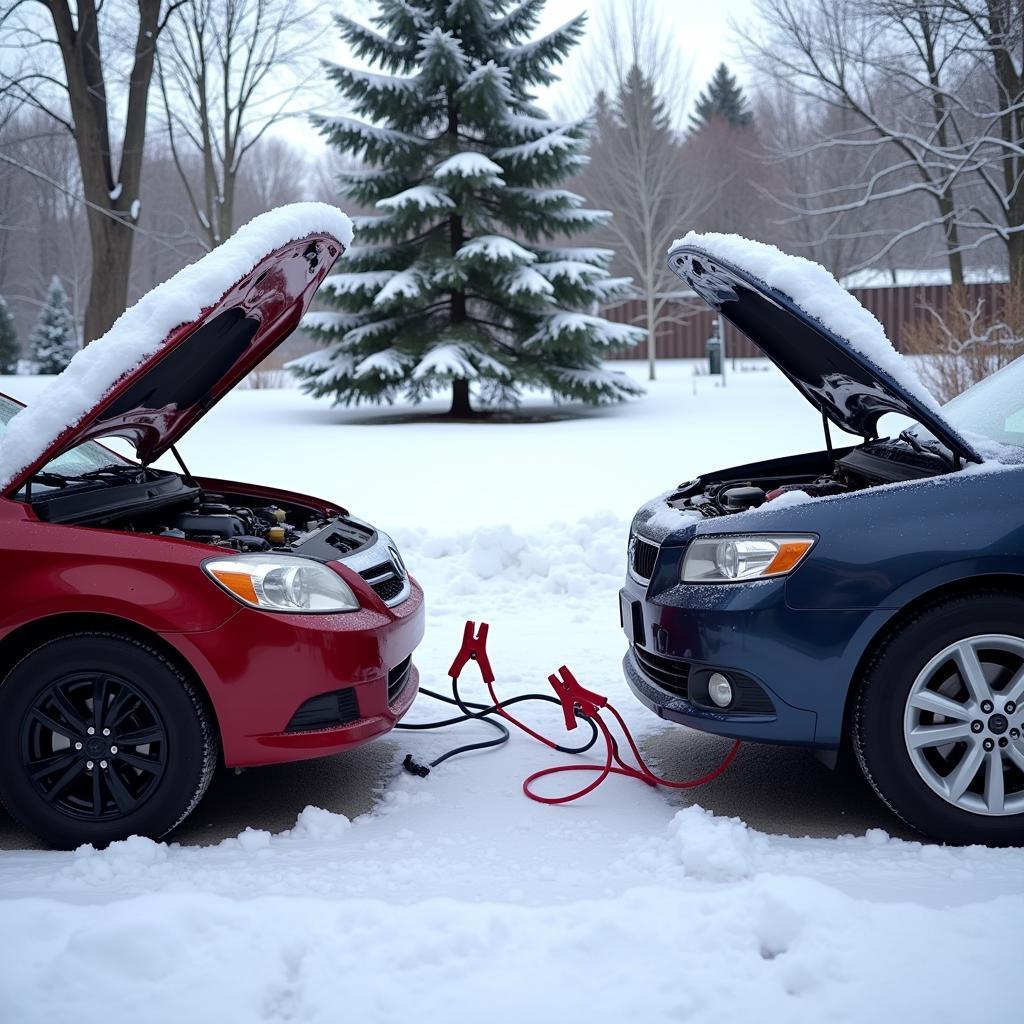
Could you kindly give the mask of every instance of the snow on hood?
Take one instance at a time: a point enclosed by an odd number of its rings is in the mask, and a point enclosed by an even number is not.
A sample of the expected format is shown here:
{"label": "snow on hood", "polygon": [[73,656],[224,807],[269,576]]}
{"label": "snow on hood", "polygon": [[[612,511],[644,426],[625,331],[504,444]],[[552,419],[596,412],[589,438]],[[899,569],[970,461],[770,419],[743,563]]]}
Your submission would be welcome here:
{"label": "snow on hood", "polygon": [[940,405],[921,380],[912,363],[896,351],[880,322],[821,265],[805,258],[788,254],[774,246],[732,234],[691,232],[673,242],[670,251],[682,246],[699,248],[709,256],[723,260],[789,297],[796,306],[848,343],[850,347],[883,371],[929,410],[939,413]]}
{"label": "snow on hood", "polygon": [[154,355],[176,328],[196,320],[272,251],[319,232],[330,235],[347,248],[352,238],[351,220],[338,209],[325,203],[309,202],[285,206],[255,217],[221,245],[143,296],[120,316],[107,333],[76,353],[66,369],[26,407],[13,416],[0,438],[0,490],[6,486],[69,427],[88,415],[122,378]]}

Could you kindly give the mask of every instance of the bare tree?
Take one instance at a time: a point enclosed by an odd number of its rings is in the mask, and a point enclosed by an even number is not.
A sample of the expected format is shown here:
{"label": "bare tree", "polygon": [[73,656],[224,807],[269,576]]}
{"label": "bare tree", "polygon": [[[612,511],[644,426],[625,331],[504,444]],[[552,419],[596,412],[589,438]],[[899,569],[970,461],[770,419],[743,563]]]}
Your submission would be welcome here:
{"label": "bare tree", "polygon": [[789,155],[806,155],[832,148],[854,158],[844,182],[818,190],[805,191],[796,197],[794,211],[829,218],[874,205],[921,195],[929,197],[934,212],[909,226],[883,231],[865,263],[875,263],[903,240],[921,232],[940,230],[953,283],[963,283],[962,229],[970,223],[957,204],[956,189],[977,170],[982,158],[960,145],[967,119],[956,95],[967,69],[964,35],[940,0],[758,0],[761,23],[738,29],[750,61],[765,75],[804,99],[824,104],[843,116],[825,120],[826,132]]}
{"label": "bare tree", "polygon": [[158,57],[158,73],[169,148],[207,247],[211,248],[230,235],[235,225],[236,185],[245,160],[270,127],[288,115],[289,103],[305,83],[294,73],[296,63],[309,48],[310,14],[292,0],[193,0],[170,17]]}
{"label": "bare tree", "polygon": [[[126,306],[135,225],[140,215],[139,197],[149,94],[157,41],[169,14],[185,0],[139,0],[106,10],[102,0],[17,0],[0,18],[0,28],[27,53],[59,50],[63,75],[54,74],[48,64],[23,63],[12,74],[0,74],[0,91],[39,108],[68,130],[74,139],[87,215],[92,255],[91,279],[84,323],[84,339],[87,343],[105,332]],[[106,45],[122,33],[124,12],[130,6],[137,10],[137,24],[125,81],[123,120],[113,117],[106,81],[114,65]],[[46,17],[33,16],[35,4],[45,9]]]}
{"label": "bare tree", "polygon": [[961,48],[974,62],[972,66],[981,87],[956,98],[961,108],[971,120],[974,131],[958,137],[952,148],[965,163],[975,163],[984,197],[970,211],[978,219],[984,237],[996,236],[1006,245],[1010,278],[1015,287],[1024,290],[1024,8],[1019,0],[930,0],[962,35]]}
{"label": "bare tree", "polygon": [[698,147],[686,148],[677,124],[685,114],[688,83],[685,63],[649,1],[634,0],[609,9],[590,60],[589,79],[599,90],[590,162],[580,176],[580,184],[590,200],[614,214],[596,238],[609,241],[616,248],[616,268],[631,276],[643,302],[648,333],[649,379],[656,378],[656,342],[659,329],[678,316],[678,281],[666,267],[666,253],[673,239],[694,223],[715,196]]}
{"label": "bare tree", "polygon": [[919,263],[929,260],[929,248],[935,244],[935,232],[912,234],[884,253],[877,252],[887,239],[929,217],[930,198],[918,194],[847,207],[835,200],[850,183],[864,181],[890,157],[883,148],[848,149],[844,147],[815,145],[819,140],[850,132],[858,118],[851,111],[799,98],[772,81],[759,89],[754,113],[760,138],[770,140],[762,149],[762,168],[751,189],[762,207],[761,215],[772,224],[767,232],[781,247],[799,250],[840,278],[870,263],[873,269],[888,267],[894,271],[899,258]]}

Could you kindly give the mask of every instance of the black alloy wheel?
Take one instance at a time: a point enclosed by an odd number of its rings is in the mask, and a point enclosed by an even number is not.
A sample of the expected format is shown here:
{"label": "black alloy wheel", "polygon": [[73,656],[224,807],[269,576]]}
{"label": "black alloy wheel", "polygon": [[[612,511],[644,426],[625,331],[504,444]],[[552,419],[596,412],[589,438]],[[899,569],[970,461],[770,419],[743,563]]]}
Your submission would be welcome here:
{"label": "black alloy wheel", "polygon": [[86,821],[108,820],[130,814],[157,788],[165,772],[168,746],[165,726],[153,703],[132,682],[113,674],[100,671],[77,671],[58,678],[36,696],[21,724],[21,757],[32,784],[42,799],[68,816]]}
{"label": "black alloy wheel", "polygon": [[212,718],[194,683],[156,649],[131,636],[112,633],[80,633],[51,640],[24,656],[0,683],[0,801],[14,817],[53,846],[68,848],[87,843],[102,845],[136,834],[159,839],[191,813],[205,791],[218,761],[218,741]]}

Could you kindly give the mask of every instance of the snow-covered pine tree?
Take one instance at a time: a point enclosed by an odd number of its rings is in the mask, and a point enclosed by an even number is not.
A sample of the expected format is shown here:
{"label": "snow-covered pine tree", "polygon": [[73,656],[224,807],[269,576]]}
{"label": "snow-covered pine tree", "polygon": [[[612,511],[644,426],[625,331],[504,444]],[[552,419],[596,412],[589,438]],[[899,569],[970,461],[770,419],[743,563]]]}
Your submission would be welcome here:
{"label": "snow-covered pine tree", "polygon": [[68,308],[66,295],[59,277],[53,275],[44,305],[29,339],[30,356],[39,374],[58,374],[64,369],[78,348],[74,323]]}
{"label": "snow-covered pine tree", "polygon": [[557,186],[585,162],[586,121],[554,121],[534,105],[530,90],[556,80],[550,69],[580,39],[582,16],[540,39],[529,41],[546,0],[381,0],[370,29],[340,14],[335,19],[349,48],[385,74],[332,65],[327,71],[357,117],[322,117],[314,120],[339,151],[363,158],[364,168],[341,173],[342,192],[347,202],[379,213],[355,218],[356,244],[319,293],[332,310],[308,315],[303,325],[325,348],[292,364],[307,390],[345,403],[390,401],[401,391],[414,401],[451,386],[453,415],[469,414],[471,381],[484,402],[515,402],[523,385],[548,388],[556,398],[601,403],[633,397],[641,391],[628,377],[601,367],[604,352],[643,340],[644,330],[607,321],[596,313],[600,304],[629,293],[629,281],[608,276],[611,251],[566,245],[566,239],[600,225],[608,214],[583,208],[583,198]]}
{"label": "snow-covered pine tree", "polygon": [[17,338],[16,325],[4,298],[0,295],[0,374],[14,374],[17,370],[17,366],[20,355],[20,345]]}
{"label": "snow-covered pine tree", "polygon": [[735,76],[729,72],[727,65],[723,61],[716,69],[706,89],[701,92],[695,104],[695,110],[690,119],[692,131],[698,131],[718,119],[736,127],[746,127],[752,123],[753,116],[745,95]]}

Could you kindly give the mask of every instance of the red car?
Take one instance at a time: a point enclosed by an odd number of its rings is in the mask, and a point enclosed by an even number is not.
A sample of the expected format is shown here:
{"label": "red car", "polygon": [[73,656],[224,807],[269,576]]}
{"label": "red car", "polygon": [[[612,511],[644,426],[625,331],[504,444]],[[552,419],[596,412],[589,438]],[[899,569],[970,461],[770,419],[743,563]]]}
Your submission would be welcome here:
{"label": "red car", "polygon": [[[264,487],[153,469],[150,464],[294,329],[320,283],[344,248],[340,232],[310,234],[243,260],[251,269],[197,318],[172,331],[133,369],[110,367],[116,344],[71,375],[71,383],[26,408],[0,396],[0,481],[11,464],[24,463],[0,488],[0,799],[14,817],[56,847],[108,842],[134,834],[162,837],[197,806],[218,763],[250,767],[342,752],[390,730],[412,704],[419,682],[411,657],[423,634],[423,596],[388,536],[324,499]],[[82,414],[68,422],[59,408],[64,395],[103,392]],[[116,435],[133,441],[139,461],[125,460],[95,440]]]}

